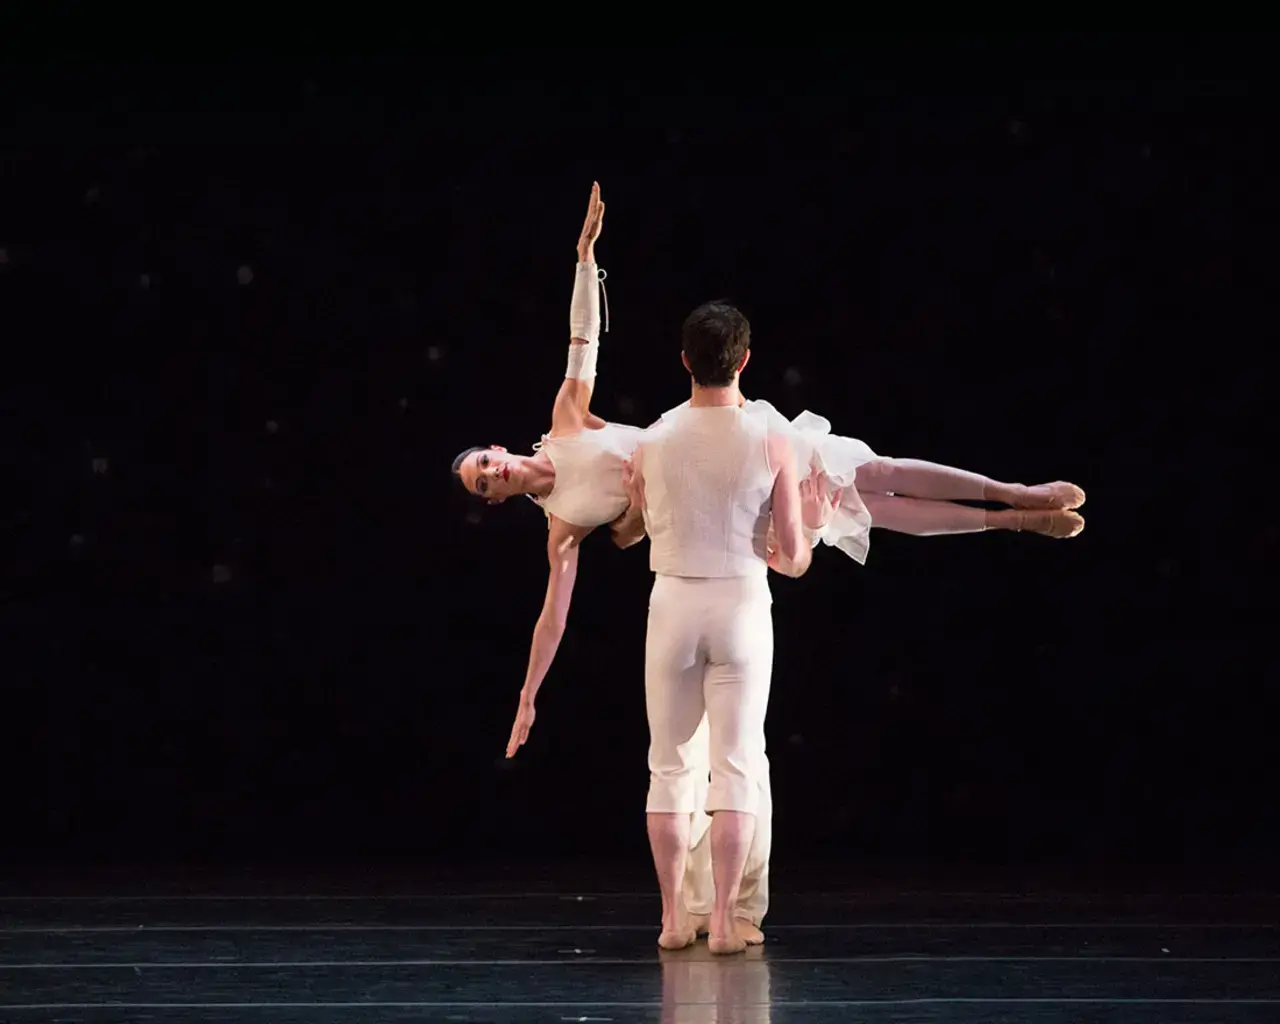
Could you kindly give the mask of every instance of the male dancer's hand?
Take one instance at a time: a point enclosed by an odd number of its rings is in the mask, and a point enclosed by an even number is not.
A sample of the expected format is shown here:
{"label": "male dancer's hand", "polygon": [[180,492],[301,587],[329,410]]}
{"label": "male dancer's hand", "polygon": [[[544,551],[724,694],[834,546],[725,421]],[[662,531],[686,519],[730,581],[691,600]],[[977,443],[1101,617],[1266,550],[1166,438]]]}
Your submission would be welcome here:
{"label": "male dancer's hand", "polygon": [[605,205],[600,196],[600,185],[595,181],[592,189],[587,213],[577,246],[579,262],[594,262],[594,244],[601,232]]}
{"label": "male dancer's hand", "polygon": [[831,520],[840,501],[839,491],[832,495],[827,474],[814,469],[800,484],[802,522],[806,530],[815,531],[823,529]]}
{"label": "male dancer's hand", "polygon": [[[807,532],[814,533],[824,528],[831,520],[840,503],[840,495],[838,491],[833,495],[826,474],[814,469],[800,484],[802,524]],[[767,563],[775,572],[790,575],[790,568],[781,556],[771,520],[767,537]]]}
{"label": "male dancer's hand", "polygon": [[643,511],[645,506],[642,479],[637,472],[633,457],[624,461],[622,470],[623,478],[623,486],[628,497],[631,507]]}
{"label": "male dancer's hand", "polygon": [[535,721],[536,713],[533,700],[522,693],[520,697],[519,709],[513,726],[506,751],[506,758],[513,758],[518,749],[527,741],[529,733]]}

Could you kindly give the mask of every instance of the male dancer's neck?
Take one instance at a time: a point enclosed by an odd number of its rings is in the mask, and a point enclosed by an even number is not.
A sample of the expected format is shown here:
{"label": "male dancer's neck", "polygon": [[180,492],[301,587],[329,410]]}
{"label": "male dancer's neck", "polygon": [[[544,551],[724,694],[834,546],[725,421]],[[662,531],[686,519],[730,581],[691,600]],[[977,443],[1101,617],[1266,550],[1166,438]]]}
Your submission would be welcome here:
{"label": "male dancer's neck", "polygon": [[711,407],[740,406],[743,400],[736,381],[727,387],[705,387],[695,384],[692,387],[690,407]]}

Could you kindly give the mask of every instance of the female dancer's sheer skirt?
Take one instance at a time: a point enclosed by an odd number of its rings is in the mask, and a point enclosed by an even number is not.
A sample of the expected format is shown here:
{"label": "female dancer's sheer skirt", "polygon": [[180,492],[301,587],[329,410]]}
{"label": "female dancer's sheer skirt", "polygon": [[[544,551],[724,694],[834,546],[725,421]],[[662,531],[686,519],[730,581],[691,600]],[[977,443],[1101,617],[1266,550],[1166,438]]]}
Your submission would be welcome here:
{"label": "female dancer's sheer skirt", "polygon": [[823,543],[840,549],[860,564],[864,564],[868,553],[871,515],[855,487],[857,468],[880,457],[862,440],[832,434],[830,420],[806,410],[790,422],[768,402],[752,400],[749,406],[758,407],[767,416],[770,428],[787,436],[795,449],[801,466],[815,467],[826,473],[833,492],[839,493],[839,505],[823,538]]}

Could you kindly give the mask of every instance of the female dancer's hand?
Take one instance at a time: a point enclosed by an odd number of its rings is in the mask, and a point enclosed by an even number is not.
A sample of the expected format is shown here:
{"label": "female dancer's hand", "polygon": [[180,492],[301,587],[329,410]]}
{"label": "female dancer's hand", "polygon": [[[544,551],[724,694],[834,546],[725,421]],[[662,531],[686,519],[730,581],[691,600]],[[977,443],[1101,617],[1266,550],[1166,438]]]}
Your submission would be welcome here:
{"label": "female dancer's hand", "polygon": [[600,187],[598,182],[593,184],[587,213],[577,246],[579,262],[594,262],[594,244],[601,232],[605,205],[600,196]]}
{"label": "female dancer's hand", "polygon": [[536,713],[533,700],[521,693],[519,709],[513,726],[506,751],[506,758],[513,758],[518,749],[527,741],[530,730],[534,723],[536,717]]}

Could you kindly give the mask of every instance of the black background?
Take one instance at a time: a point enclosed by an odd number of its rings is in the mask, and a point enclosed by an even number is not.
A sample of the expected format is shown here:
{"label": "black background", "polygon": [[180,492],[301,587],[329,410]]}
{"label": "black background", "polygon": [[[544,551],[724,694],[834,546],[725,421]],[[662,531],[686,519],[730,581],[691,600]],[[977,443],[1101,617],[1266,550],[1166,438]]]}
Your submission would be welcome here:
{"label": "black background", "polygon": [[742,387],[792,416],[808,407],[885,454],[932,459],[1015,481],[1074,480],[1088,491],[1086,532],[1067,542],[1004,533],[922,540],[876,530],[866,568],[827,548],[801,581],[773,580],[777,652],[769,726],[776,807],[774,860],[1147,862],[1266,859],[1276,852],[1271,580],[1276,553],[1269,361],[1274,339],[1274,115],[1263,44],[1230,37],[896,38],[822,51],[553,52],[214,66],[33,64],[6,67],[0,167],[0,324],[5,370],[3,841],[7,858],[62,861],[392,858],[428,861],[644,857],[645,729],[642,676],[648,547],[619,552],[599,535],[586,543],[568,633],[542,694],[532,742],[511,764],[501,759],[545,582],[544,517],[524,500],[478,514],[447,473],[460,447],[497,442],[524,452],[546,427],[564,363],[575,242],[593,178],[609,206],[597,257],[611,275],[595,411],[641,426],[686,396],[678,324],[695,303],[726,295],[751,316],[755,347]]}

